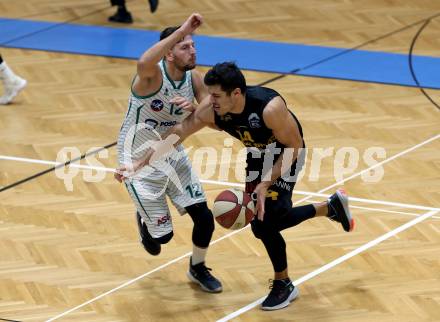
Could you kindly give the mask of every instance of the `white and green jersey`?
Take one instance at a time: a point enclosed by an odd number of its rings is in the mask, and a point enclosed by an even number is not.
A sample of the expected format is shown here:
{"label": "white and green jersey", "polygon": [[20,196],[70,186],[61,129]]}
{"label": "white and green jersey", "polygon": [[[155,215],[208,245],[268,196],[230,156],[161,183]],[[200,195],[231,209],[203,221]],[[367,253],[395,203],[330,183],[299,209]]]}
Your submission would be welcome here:
{"label": "white and green jersey", "polygon": [[[179,82],[173,81],[168,74],[164,60],[158,63],[161,70],[162,76],[162,83],[159,90],[150,95],[144,96],[140,96],[135,94],[132,87],[129,99],[129,106],[119,134],[118,143],[118,154],[120,163],[124,163],[124,155],[130,152],[132,159],[136,159],[144,154],[146,145],[152,141],[157,141],[173,126],[183,121],[190,113],[168,102],[176,96],[184,97],[189,101],[193,102],[194,98],[194,92],[192,80],[191,71],[185,72],[183,79]],[[183,149],[179,146],[178,150]]]}
{"label": "white and green jersey", "polygon": [[[166,198],[168,196],[181,215],[185,213],[188,206],[207,201],[202,186],[197,176],[193,171],[188,157],[181,144],[175,149],[180,152],[172,155],[177,158],[170,157],[165,161],[152,167],[145,167],[125,182],[129,194],[136,206],[136,210],[141,216],[148,229],[149,233],[156,239],[169,233],[173,230],[172,220]],[[130,164],[130,160],[135,160],[144,155],[147,149],[154,141],[158,141],[171,127],[183,121],[190,113],[168,102],[174,97],[181,96],[192,102],[195,98],[190,70],[186,72],[181,82],[174,82],[167,73],[165,64],[163,60],[159,64],[162,74],[162,83],[160,88],[157,92],[147,96],[138,96],[132,90],[129,99],[129,106],[119,134],[118,143],[118,158],[120,165]]]}

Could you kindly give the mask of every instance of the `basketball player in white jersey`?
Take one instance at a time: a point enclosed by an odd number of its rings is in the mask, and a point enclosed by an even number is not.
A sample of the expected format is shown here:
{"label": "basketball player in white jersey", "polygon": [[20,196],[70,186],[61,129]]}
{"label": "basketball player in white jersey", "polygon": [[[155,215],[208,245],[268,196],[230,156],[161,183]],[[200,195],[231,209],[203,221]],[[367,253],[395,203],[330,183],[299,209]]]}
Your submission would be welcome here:
{"label": "basketball player in white jersey", "polygon": [[[161,32],[160,41],[143,53],[137,64],[137,73],[132,83],[128,109],[119,134],[118,143],[118,157],[120,166],[129,166],[143,155],[150,145],[161,140],[161,136],[173,126],[182,122],[194,110],[194,98],[199,102],[208,95],[201,73],[194,70],[196,63],[196,54],[192,34],[202,23],[202,17],[198,14],[193,14],[179,27],[169,27]],[[193,172],[188,157],[180,144],[175,154],[168,159],[124,181],[128,191],[137,209],[136,215],[142,244],[151,255],[159,255],[162,245],[170,241],[173,236],[173,225],[166,199],[167,195],[181,214],[188,213],[194,222],[192,237],[193,251],[187,275],[191,281],[199,284],[205,292],[222,292],[221,282],[210,274],[210,269],[205,266],[205,258],[214,228],[213,216],[207,205],[204,193],[198,178]],[[187,102],[182,104],[183,99]]]}

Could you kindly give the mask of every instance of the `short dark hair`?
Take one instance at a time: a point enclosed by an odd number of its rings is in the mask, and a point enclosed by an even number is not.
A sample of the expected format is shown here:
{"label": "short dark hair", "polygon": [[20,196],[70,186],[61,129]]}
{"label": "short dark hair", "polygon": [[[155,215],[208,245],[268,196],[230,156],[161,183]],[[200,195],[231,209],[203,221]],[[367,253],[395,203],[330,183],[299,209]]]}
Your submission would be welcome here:
{"label": "short dark hair", "polygon": [[173,33],[181,27],[179,26],[171,26],[173,27],[168,27],[163,30],[160,34],[160,40],[162,40],[166,38],[172,34]]}
{"label": "short dark hair", "polygon": [[234,89],[239,88],[243,94],[246,92],[246,81],[244,75],[234,62],[225,62],[221,63],[218,63],[207,72],[204,78],[204,83],[209,86],[220,85],[221,89],[229,95]]}

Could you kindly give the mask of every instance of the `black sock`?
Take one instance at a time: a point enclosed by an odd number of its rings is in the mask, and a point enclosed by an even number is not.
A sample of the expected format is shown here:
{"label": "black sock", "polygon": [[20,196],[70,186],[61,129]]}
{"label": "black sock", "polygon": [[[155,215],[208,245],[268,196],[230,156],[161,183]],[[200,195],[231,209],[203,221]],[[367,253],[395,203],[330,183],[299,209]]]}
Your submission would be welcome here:
{"label": "black sock", "polygon": [[295,226],[306,220],[310,219],[315,217],[316,211],[315,207],[311,204],[309,205],[301,206],[292,208],[283,215],[278,225],[279,231]]}
{"label": "black sock", "polygon": [[3,63],[3,59],[1,55],[0,56],[0,64]]}

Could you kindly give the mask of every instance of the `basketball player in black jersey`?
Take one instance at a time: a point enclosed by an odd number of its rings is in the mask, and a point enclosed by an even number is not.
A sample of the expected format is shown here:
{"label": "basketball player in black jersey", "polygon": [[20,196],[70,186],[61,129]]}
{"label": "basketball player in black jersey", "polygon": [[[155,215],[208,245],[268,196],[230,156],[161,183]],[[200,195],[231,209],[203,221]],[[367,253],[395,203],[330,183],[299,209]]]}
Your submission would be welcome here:
{"label": "basketball player in black jersey", "polygon": [[[244,76],[234,63],[226,62],[215,65],[205,76],[204,81],[210,93],[209,101],[202,102],[195,112],[182,123],[176,126],[169,132],[166,140],[174,135],[173,143],[177,144],[193,133],[206,126],[213,127],[222,130],[239,139],[248,149],[246,173],[246,192],[251,193],[256,201],[256,216],[250,225],[256,238],[261,239],[268,253],[274,269],[274,278],[270,293],[261,305],[263,310],[274,310],[284,308],[298,296],[298,290],[292,283],[288,275],[286,245],[280,231],[298,224],[314,217],[327,217],[340,223],[345,231],[351,231],[355,225],[348,207],[348,199],[343,190],[338,190],[325,202],[296,207],[292,207],[292,191],[295,185],[296,175],[302,167],[304,154],[300,150],[305,147],[301,125],[293,113],[289,111],[283,98],[275,90],[257,86],[247,86]],[[135,165],[135,170],[148,164],[157,156],[158,147],[148,152],[144,160]],[[174,98],[177,105],[186,103],[180,98]],[[118,169],[121,175],[125,168]]]}

